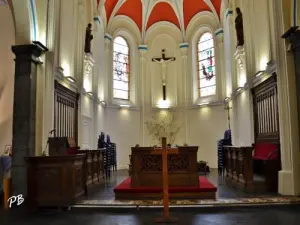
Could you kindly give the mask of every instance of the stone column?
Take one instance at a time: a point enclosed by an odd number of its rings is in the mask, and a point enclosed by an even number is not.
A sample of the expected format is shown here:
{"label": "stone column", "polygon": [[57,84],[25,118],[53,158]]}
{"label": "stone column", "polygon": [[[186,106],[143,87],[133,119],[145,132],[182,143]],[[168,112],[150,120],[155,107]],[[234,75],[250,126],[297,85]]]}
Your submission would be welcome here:
{"label": "stone column", "polygon": [[[223,28],[220,28],[216,30],[214,34],[216,42],[216,46],[215,50],[217,50],[216,63],[216,68],[217,74],[224,74],[225,69],[224,54],[224,45],[223,41],[224,37],[224,33]],[[216,81],[217,87],[222,87],[221,88],[221,92],[219,90],[218,96],[219,99],[224,99],[226,95],[226,77],[222,76],[217,76],[216,78],[217,80]],[[219,88],[217,89],[220,90]]]}
{"label": "stone column", "polygon": [[279,173],[279,184],[278,193],[285,195],[300,195],[300,176],[299,161],[300,157],[299,146],[299,136],[297,106],[296,84],[292,54],[286,51],[288,46],[286,42],[280,37],[283,30],[289,30],[287,23],[283,23],[285,9],[282,1],[275,1],[271,4],[274,20],[275,18],[280,21],[274,24],[273,34],[275,38],[276,53],[275,58],[277,65],[278,108],[279,112],[280,143],[281,163],[281,170]]}
{"label": "stone column", "polygon": [[180,47],[181,52],[182,56],[182,60],[183,66],[182,65],[183,77],[183,83],[184,107],[184,143],[187,144],[188,144],[189,140],[189,118],[188,113],[189,113],[188,109],[189,103],[189,97],[190,97],[187,91],[188,90],[187,83],[187,57],[189,44],[187,43],[181,43],[179,47]]}
{"label": "stone column", "polygon": [[13,140],[12,147],[13,145],[12,168],[12,194],[14,195],[23,194],[26,198],[27,192],[27,178],[26,163],[24,157],[33,156],[35,155],[35,140],[36,118],[36,96],[37,66],[40,64],[39,57],[45,52],[49,50],[39,43],[38,44],[20,45],[12,46],[12,50],[16,56],[15,63],[14,103],[13,110]]}
{"label": "stone column", "polygon": [[141,146],[144,146],[145,144],[145,130],[144,126],[145,120],[145,92],[146,94],[145,87],[145,64],[146,60],[145,55],[147,51],[148,50],[147,45],[139,45],[138,47],[140,54],[140,82],[141,86],[140,90],[141,98],[140,97],[141,104],[141,109],[140,113],[141,113],[140,123],[141,141]]}
{"label": "stone column", "polygon": [[55,0],[50,0],[49,3],[48,21],[47,30],[47,44],[46,44],[49,49],[45,62],[45,86],[43,86],[44,95],[43,106],[43,128],[42,126],[43,134],[42,147],[44,148],[38,151],[45,151],[46,154],[48,154],[48,148],[46,148],[48,139],[49,133],[54,127],[53,123],[54,117],[54,79],[55,69],[57,66],[57,62],[56,58],[58,57],[57,45],[58,46],[57,34],[59,30],[59,24],[56,22],[59,21],[60,7],[60,3]]}
{"label": "stone column", "polygon": [[[106,33],[104,36],[105,48],[105,55],[107,56],[105,59],[104,77],[105,88],[104,93],[104,97],[106,104],[106,106],[109,104],[111,104],[112,96],[112,92],[111,65],[112,60],[111,58],[112,56],[111,51],[111,47],[112,37],[110,34]],[[108,127],[107,121],[108,123],[107,110],[108,110],[107,107],[105,108],[104,117],[104,130],[107,130],[107,125]]]}

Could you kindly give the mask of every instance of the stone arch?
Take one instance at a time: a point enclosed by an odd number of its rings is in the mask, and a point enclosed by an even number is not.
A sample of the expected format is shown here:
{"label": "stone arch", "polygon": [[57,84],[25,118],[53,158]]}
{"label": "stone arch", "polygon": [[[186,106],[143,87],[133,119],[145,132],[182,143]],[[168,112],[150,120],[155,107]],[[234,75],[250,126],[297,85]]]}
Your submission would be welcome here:
{"label": "stone arch", "polygon": [[0,129],[2,134],[0,137],[0,153],[4,151],[4,145],[12,145],[12,129],[13,107],[13,101],[14,79],[14,67],[15,65],[14,60],[14,56],[11,50],[11,46],[15,44],[16,35],[15,34],[15,26],[14,22],[13,11],[11,5],[6,4],[2,4],[0,7],[0,26],[4,32],[1,36],[0,49],[1,54],[0,55],[0,108],[3,110],[0,110]]}
{"label": "stone arch", "polygon": [[13,12],[15,24],[16,40],[16,44],[28,44],[32,42],[33,40],[37,40],[38,36],[37,15],[36,13],[35,0],[25,0],[21,1],[17,0],[9,0]]}

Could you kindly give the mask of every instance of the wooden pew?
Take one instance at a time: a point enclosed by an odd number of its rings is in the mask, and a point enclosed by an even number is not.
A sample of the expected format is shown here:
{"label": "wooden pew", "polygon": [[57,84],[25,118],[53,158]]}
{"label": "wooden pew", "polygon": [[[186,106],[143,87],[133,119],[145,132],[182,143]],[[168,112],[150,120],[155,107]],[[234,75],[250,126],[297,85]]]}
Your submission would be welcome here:
{"label": "wooden pew", "polygon": [[238,187],[248,192],[266,192],[266,186],[264,177],[259,177],[253,173],[253,158],[252,160],[253,147],[246,147],[224,146],[224,153],[225,157],[224,162],[226,179],[226,183],[232,186]]}

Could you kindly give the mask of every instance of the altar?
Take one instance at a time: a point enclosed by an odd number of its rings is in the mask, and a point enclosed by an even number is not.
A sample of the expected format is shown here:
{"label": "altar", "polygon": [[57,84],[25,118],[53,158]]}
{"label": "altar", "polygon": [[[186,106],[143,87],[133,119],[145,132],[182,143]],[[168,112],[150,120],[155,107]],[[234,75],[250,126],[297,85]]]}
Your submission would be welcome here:
{"label": "altar", "polygon": [[[131,183],[132,187],[162,187],[162,179],[161,175],[162,171],[162,159],[161,155],[155,155],[151,154],[153,147],[134,147],[131,149],[132,175],[131,177],[132,181]],[[178,147],[179,151],[179,154],[173,155],[168,155],[168,167],[169,185],[170,187],[187,186],[199,186],[199,182],[197,172],[197,156],[198,146],[189,146],[187,147]]]}
{"label": "altar", "polygon": [[[162,156],[158,154],[153,154],[154,150],[154,147],[131,147],[131,160],[132,170],[131,177],[126,178],[125,180],[114,189],[116,199],[119,200],[158,199],[162,197]],[[168,155],[168,181],[170,197],[174,199],[215,199],[215,196],[217,189],[205,176],[198,176],[197,169],[197,156],[198,146],[183,146],[178,148],[178,154],[172,154]]]}

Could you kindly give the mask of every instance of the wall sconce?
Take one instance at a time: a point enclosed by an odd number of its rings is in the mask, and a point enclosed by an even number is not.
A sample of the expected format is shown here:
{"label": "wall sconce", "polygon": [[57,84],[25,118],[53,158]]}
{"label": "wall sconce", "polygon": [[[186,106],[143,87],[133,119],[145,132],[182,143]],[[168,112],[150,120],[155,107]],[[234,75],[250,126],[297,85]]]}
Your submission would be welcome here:
{"label": "wall sconce", "polygon": [[104,101],[100,101],[100,104],[104,106],[106,106],[106,102]]}
{"label": "wall sconce", "polygon": [[254,76],[257,77],[258,77],[265,73],[265,71],[264,70],[260,70],[262,71],[258,71],[257,74],[256,72]]}
{"label": "wall sconce", "polygon": [[122,104],[119,106],[122,108],[130,108],[130,105],[126,105]]}
{"label": "wall sconce", "polygon": [[74,83],[77,81],[73,78],[74,77],[68,76],[64,78],[73,83]]}
{"label": "wall sconce", "polygon": [[229,97],[227,97],[223,100],[226,102],[230,101],[229,100]]}
{"label": "wall sconce", "polygon": [[210,102],[205,102],[207,103],[203,103],[197,104],[200,106],[206,106],[210,104]]}
{"label": "wall sconce", "polygon": [[236,92],[239,92],[243,90],[243,89],[244,88],[240,87],[238,88],[237,88]]}
{"label": "wall sconce", "polygon": [[95,95],[91,92],[88,92],[86,93],[92,97]]}

